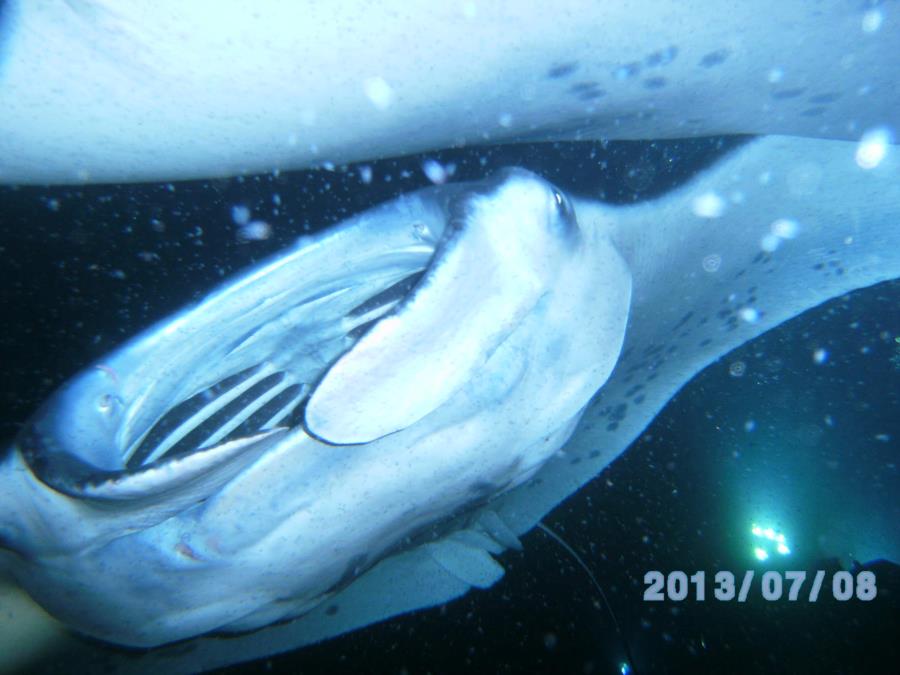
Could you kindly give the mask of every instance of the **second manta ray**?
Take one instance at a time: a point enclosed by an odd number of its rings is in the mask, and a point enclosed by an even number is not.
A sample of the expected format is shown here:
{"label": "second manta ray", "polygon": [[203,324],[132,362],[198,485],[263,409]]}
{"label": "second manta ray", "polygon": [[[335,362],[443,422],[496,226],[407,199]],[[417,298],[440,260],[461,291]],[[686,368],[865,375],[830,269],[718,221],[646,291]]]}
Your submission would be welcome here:
{"label": "second manta ray", "polygon": [[[749,143],[678,191],[642,206],[618,207],[572,198],[535,174],[514,168],[483,181],[428,188],[360,214],[257,267],[193,307],[143,333],[62,387],[26,425],[0,469],[0,560],[40,603],[77,630],[112,643],[146,647],[192,638],[191,648],[155,649],[133,664],[192,671],[284,651],[494,584],[504,572],[493,556],[520,545],[518,538],[625,449],[679,388],[712,360],[785,320],[840,293],[900,276],[900,165],[895,152],[867,171],[856,163],[856,143],[770,137]],[[730,195],[729,207],[715,218],[698,211],[697,198],[709,194]],[[797,183],[796,167],[816,167],[815,180]],[[203,634],[259,630],[225,640]]]}

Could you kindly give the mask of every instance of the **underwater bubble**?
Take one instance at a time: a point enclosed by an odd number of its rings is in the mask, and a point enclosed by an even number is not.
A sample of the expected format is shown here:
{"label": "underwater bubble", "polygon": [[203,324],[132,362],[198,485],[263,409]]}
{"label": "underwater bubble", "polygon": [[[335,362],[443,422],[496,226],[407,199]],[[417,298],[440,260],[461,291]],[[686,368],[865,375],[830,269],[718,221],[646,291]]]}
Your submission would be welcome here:
{"label": "underwater bubble", "polygon": [[250,222],[251,216],[251,212],[249,208],[243,205],[234,205],[231,209],[231,216],[234,223],[240,226],[245,226]]}
{"label": "underwater bubble", "polygon": [[654,162],[647,156],[643,156],[637,160],[633,165],[629,167],[622,181],[634,192],[640,192],[648,188],[654,181],[656,174],[656,167]]}
{"label": "underwater bubble", "polygon": [[502,113],[498,118],[498,124],[502,127],[507,128],[511,127],[513,122],[513,118],[512,114],[508,113]]}
{"label": "underwater bubble", "polygon": [[813,361],[817,364],[822,364],[826,362],[828,358],[828,354],[827,350],[823,348],[818,348],[813,353]]}
{"label": "underwater bubble", "polygon": [[745,374],[747,366],[745,362],[739,360],[731,363],[729,367],[729,374],[733,377],[741,377]]}
{"label": "underwater bubble", "polygon": [[380,77],[367,78],[363,86],[366,95],[376,108],[380,110],[385,110],[393,103],[394,97],[394,91],[386,81]]}
{"label": "underwater bubble", "polygon": [[696,216],[706,218],[717,218],[722,216],[726,207],[726,202],[722,197],[713,191],[709,191],[694,198],[692,205],[692,211]]}
{"label": "underwater bubble", "polygon": [[435,160],[431,159],[426,159],[422,164],[422,168],[423,172],[432,183],[437,185],[444,184],[447,180],[449,175],[447,170],[442,164]]}
{"label": "underwater bubble", "polygon": [[272,233],[272,226],[264,221],[256,220],[245,224],[239,227],[237,235],[239,240],[250,241],[258,241],[268,239]]}
{"label": "underwater bubble", "polygon": [[793,220],[785,218],[781,218],[772,222],[770,227],[772,234],[781,239],[791,239],[795,238],[799,229],[799,226],[797,222]]}
{"label": "underwater bubble", "polygon": [[753,420],[747,420],[744,425],[744,428],[745,432],[751,432],[755,430],[756,428],[756,422]]}
{"label": "underwater bubble", "polygon": [[702,268],[709,273],[714,273],[718,271],[721,265],[722,260],[721,255],[714,253],[704,257],[702,261]]}
{"label": "underwater bubble", "polygon": [[781,238],[774,234],[767,234],[761,239],[760,246],[763,251],[767,253],[772,253],[780,246]]}
{"label": "underwater bubble", "polygon": [[879,30],[883,22],[884,17],[882,13],[879,9],[872,9],[864,13],[861,24],[862,30],[867,33],[873,33]]}
{"label": "underwater bubble", "polygon": [[893,134],[885,127],[880,127],[865,132],[861,138],[857,147],[855,158],[857,165],[861,168],[868,170],[873,169],[880,165],[887,153],[888,148],[893,141]]}
{"label": "underwater bubble", "polygon": [[370,184],[372,180],[373,176],[373,171],[371,166],[367,165],[361,165],[358,169],[361,181],[365,184]]}
{"label": "underwater bubble", "polygon": [[744,307],[739,311],[739,315],[742,320],[748,323],[756,323],[759,319],[759,311],[754,308],[750,307]]}

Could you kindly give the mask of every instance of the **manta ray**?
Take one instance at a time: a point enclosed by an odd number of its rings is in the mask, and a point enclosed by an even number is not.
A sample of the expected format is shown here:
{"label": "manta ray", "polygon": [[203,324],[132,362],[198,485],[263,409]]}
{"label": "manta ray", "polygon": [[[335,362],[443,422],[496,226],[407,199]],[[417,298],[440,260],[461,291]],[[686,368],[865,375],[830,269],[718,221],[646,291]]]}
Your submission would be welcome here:
{"label": "manta ray", "polygon": [[77,631],[117,645],[154,648],[139,659],[114,661],[118,667],[195,671],[289,650],[495,584],[504,573],[496,557],[622,453],[679,389],[711,361],[790,318],[843,292],[900,277],[900,159],[891,143],[899,111],[896,75],[885,58],[900,46],[894,6],[724,6],[660,2],[631,8],[579,3],[521,10],[479,3],[372,10],[348,1],[335,6],[175,3],[122,7],[93,2],[6,3],[2,8],[0,180],[10,183],[66,183],[187,179],[303,168],[489,141],[682,137],[726,133],[761,134],[665,197],[619,207],[567,193],[540,176],[516,167],[478,181],[438,184],[364,211],[229,280],[202,301],[147,329],[65,384],[26,422],[0,465],[0,564],[38,602]]}

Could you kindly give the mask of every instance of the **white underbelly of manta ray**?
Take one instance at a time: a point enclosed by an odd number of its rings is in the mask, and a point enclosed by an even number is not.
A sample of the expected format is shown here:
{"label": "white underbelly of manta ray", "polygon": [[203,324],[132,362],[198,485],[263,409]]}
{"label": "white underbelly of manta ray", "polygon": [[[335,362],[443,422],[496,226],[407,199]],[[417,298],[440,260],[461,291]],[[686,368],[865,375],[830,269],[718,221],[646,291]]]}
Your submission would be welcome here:
{"label": "white underbelly of manta ray", "polygon": [[[4,521],[5,544],[24,557],[13,573],[44,606],[80,631],[121,644],[152,646],[219,629],[251,629],[300,614],[321,603],[423,527],[484,502],[530,478],[570,436],[582,408],[611,373],[621,348],[630,298],[630,275],[604,233],[580,227],[567,197],[532,173],[513,170],[485,183],[427,190],[353,219],[228,286],[197,307],[148,331],[69,383],[50,400],[24,431],[2,473],[10,517]],[[366,258],[341,274],[317,262],[316,255],[354,255],[345,249],[377,238],[381,243],[355,253]],[[424,268],[424,274],[404,297],[390,288]]]}

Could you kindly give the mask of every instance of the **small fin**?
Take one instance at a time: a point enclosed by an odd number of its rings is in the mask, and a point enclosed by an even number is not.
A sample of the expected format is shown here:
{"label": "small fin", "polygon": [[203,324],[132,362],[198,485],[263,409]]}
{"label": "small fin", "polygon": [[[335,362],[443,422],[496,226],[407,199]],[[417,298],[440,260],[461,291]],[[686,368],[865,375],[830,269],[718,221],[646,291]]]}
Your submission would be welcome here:
{"label": "small fin", "polygon": [[503,546],[507,548],[519,551],[523,549],[521,542],[513,530],[511,530],[497,513],[493,510],[485,509],[480,515],[477,522],[484,528],[487,533]]}
{"label": "small fin", "polygon": [[433,559],[445,570],[468,585],[480,588],[488,588],[503,576],[505,570],[484,549],[472,547],[451,539],[445,539],[437,543],[428,545],[428,550]]}
{"label": "small fin", "polygon": [[447,538],[470,547],[483,549],[492,554],[496,555],[502,553],[505,548],[493,538],[482,532],[471,529],[463,529],[452,533]]}

